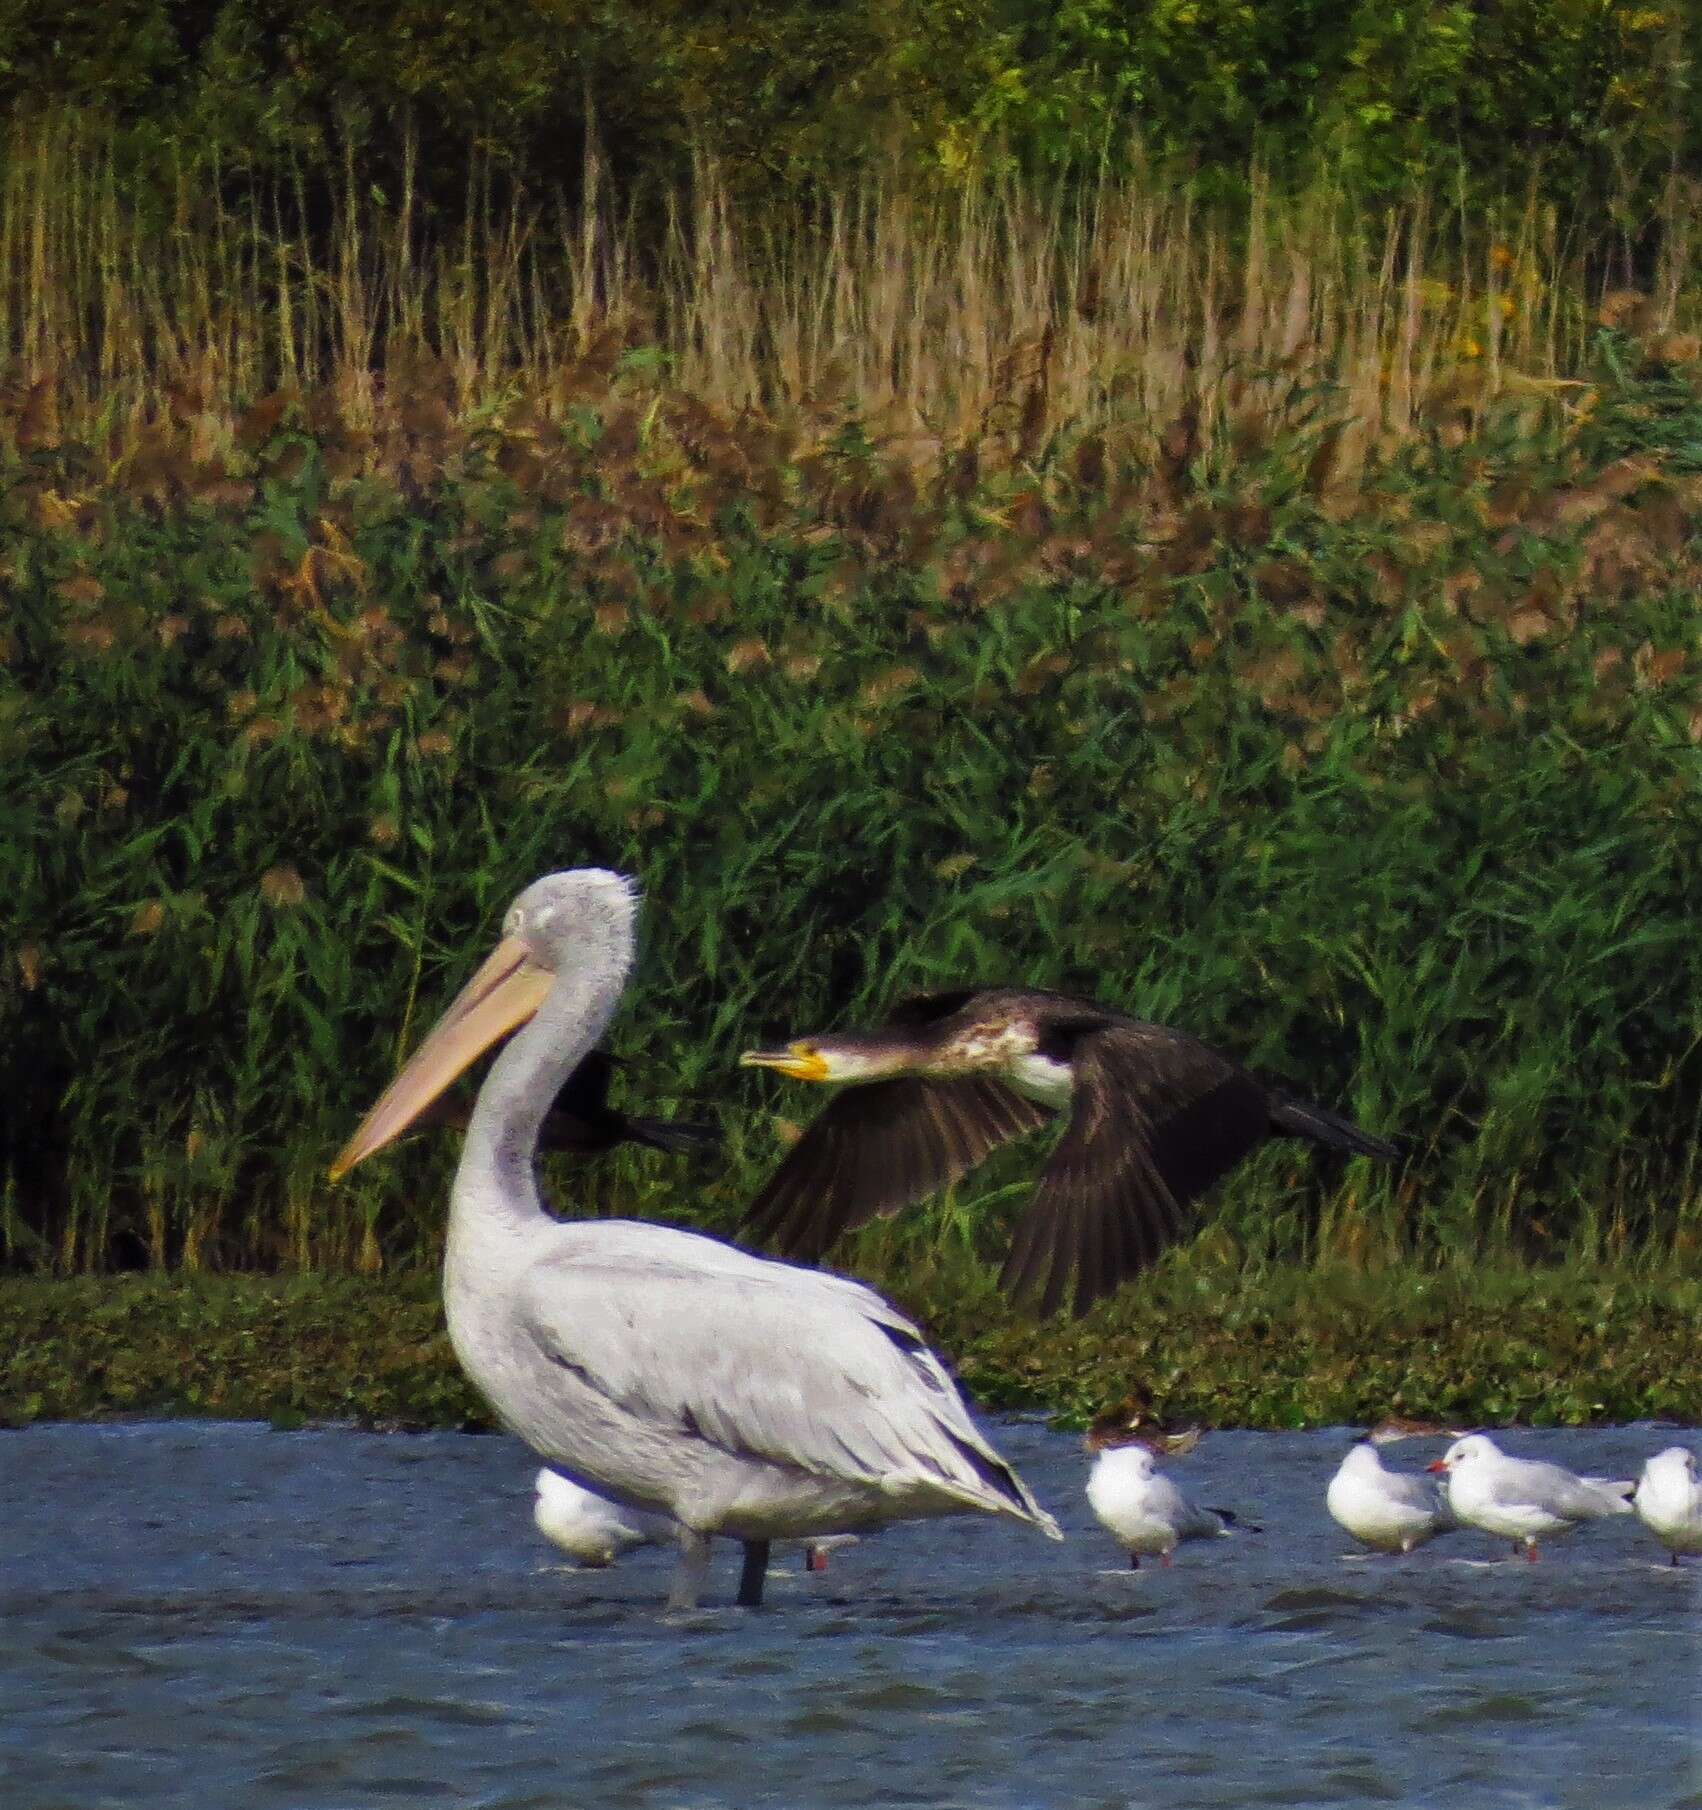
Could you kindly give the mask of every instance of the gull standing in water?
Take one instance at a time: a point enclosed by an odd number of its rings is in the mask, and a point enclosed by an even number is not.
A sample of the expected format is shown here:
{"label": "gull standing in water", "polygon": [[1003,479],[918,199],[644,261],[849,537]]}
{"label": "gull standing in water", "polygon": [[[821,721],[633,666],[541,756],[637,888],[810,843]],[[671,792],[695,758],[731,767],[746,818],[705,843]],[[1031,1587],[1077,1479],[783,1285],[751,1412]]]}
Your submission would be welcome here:
{"label": "gull standing in water", "polygon": [[1503,1453],[1487,1435],[1475,1434],[1458,1439],[1428,1470],[1447,1474],[1447,1504],[1457,1521],[1509,1540],[1533,1562],[1538,1559],[1537,1540],[1566,1533],[1582,1522],[1631,1512],[1632,1482],[1580,1477],[1556,1464],[1515,1458]]}
{"label": "gull standing in water", "polygon": [[557,1222],[542,1207],[534,1169],[540,1124],[563,1082],[600,1040],[617,1007],[633,962],[638,895],[631,881],[602,869],[548,875],[522,892],[506,916],[503,938],[373,1107],[332,1165],[333,1180],[390,1143],[482,1052],[513,1031],[478,1092],[451,1193],[443,1285],[449,1335],[461,1365],[503,1423],[553,1468],[625,1507],[667,1514],[680,1524],[681,1559],[669,1600],[674,1608],[695,1604],[716,1534],[744,1544],[740,1604],[760,1604],[770,1541],[866,1529],[890,1521],[973,1511],[1005,1516],[1061,1538],[1056,1524],[978,1431],[947,1373],[915,1327],[873,1291],[845,1279],[756,1257],[699,1234],[632,1221]]}
{"label": "gull standing in water", "polygon": [[1403,1427],[1392,1431],[1379,1427],[1355,1441],[1328,1485],[1325,1505],[1331,1517],[1353,1537],[1376,1550],[1408,1553],[1454,1523],[1436,1485],[1424,1476],[1391,1471],[1383,1465],[1377,1446],[1410,1435]]}
{"label": "gull standing in water", "polygon": [[1646,1460],[1631,1503],[1640,1519],[1669,1551],[1672,1565],[1678,1565],[1682,1554],[1702,1553],[1702,1482],[1698,1482],[1696,1454],[1686,1448],[1674,1446]]}
{"label": "gull standing in water", "polygon": [[665,1514],[623,1507],[587,1489],[546,1466],[536,1475],[533,1517],[536,1528],[549,1541],[583,1566],[599,1568],[612,1564],[617,1557],[640,1546],[676,1543],[679,1531],[678,1524]]}
{"label": "gull standing in water", "polygon": [[815,1119],[777,1168],[748,1211],[747,1228],[789,1256],[817,1260],[842,1233],[877,1216],[891,1215],[964,1176],[993,1150],[1067,1110],[1068,1120],[1013,1238],[999,1281],[1014,1296],[1040,1286],[1040,1312],[1049,1316],[1069,1297],[1077,1315],[1154,1261],[1186,1228],[1185,1207],[1270,1136],[1298,1136],[1340,1151],[1390,1161],[1397,1149],[1332,1111],[1258,1077],[1184,1032],[1135,1018],[1087,999],[1036,990],[997,988],[933,994],[902,1001],[879,1030],[801,1037],[782,1050],[744,1052],[741,1065],[769,1068],[798,1081],[850,1084]]}
{"label": "gull standing in water", "polygon": [[[584,1567],[604,1568],[626,1552],[645,1545],[671,1545],[677,1543],[681,1528],[668,1515],[622,1508],[545,1466],[535,1478],[534,1524],[542,1535]],[[826,1571],[829,1551],[856,1542],[856,1535],[831,1535],[804,1542],[804,1570],[811,1572]]]}
{"label": "gull standing in water", "polygon": [[1089,1503],[1097,1519],[1129,1554],[1131,1568],[1138,1569],[1141,1556],[1158,1556],[1167,1567],[1177,1544],[1187,1540],[1224,1536],[1237,1529],[1259,1532],[1225,1509],[1193,1506],[1171,1480],[1158,1471],[1153,1452],[1143,1443],[1133,1442],[1100,1450],[1085,1488]]}

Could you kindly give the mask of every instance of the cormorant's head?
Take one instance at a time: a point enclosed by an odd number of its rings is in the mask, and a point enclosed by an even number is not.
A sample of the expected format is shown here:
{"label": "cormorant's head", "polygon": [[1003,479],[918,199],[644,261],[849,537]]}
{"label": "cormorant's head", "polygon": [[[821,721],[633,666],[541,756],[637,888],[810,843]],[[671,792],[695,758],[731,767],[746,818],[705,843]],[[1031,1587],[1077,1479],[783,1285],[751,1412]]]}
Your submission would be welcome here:
{"label": "cormorant's head", "polygon": [[822,1083],[854,1083],[871,1081],[904,1071],[911,1064],[904,1048],[871,1038],[825,1036],[793,1041],[780,1051],[746,1051],[739,1057],[740,1066],[768,1068],[795,1080]]}

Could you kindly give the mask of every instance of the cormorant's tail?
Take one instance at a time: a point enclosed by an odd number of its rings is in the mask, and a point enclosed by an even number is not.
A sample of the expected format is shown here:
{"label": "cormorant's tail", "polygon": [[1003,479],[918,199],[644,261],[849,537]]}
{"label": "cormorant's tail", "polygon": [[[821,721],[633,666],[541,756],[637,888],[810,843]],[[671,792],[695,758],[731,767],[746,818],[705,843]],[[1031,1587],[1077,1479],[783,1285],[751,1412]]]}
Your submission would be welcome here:
{"label": "cormorant's tail", "polygon": [[722,1137],[721,1129],[715,1125],[628,1115],[626,1119],[627,1136],[633,1141],[664,1152],[683,1155],[719,1147]]}
{"label": "cormorant's tail", "polygon": [[1387,1161],[1395,1159],[1399,1153],[1397,1146],[1362,1130],[1343,1116],[1282,1090],[1273,1090],[1269,1110],[1272,1129],[1279,1134],[1306,1137],[1330,1148]]}

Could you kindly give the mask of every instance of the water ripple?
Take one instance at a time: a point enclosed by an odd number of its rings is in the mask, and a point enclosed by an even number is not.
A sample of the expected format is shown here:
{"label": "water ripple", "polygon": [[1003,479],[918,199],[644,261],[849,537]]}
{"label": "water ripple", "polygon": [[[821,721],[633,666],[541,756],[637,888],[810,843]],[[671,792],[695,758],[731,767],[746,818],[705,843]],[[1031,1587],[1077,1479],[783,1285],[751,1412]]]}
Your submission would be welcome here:
{"label": "water ripple", "polygon": [[[207,1426],[46,1427],[0,1436],[0,1765],[6,1810],[143,1810],[186,1803],[298,1810],[443,1803],[471,1809],[828,1810],[882,1804],[942,1810],[1198,1810],[1266,1804],[1468,1804],[1472,1810],[1702,1810],[1696,1743],[1700,1566],[1674,1571],[1625,1521],[1584,1531],[1531,1566],[1468,1534],[1401,1558],[1358,1556],[1322,1513],[1322,1489],[1344,1446],[1340,1435],[1213,1435],[1174,1471],[1200,1497],[1257,1512],[1266,1534],[1185,1548],[1173,1569],[1129,1570],[1085,1513],[1079,1446],[1029,1421],[997,1435],[1073,1536],[1061,1548],[1002,1525],[949,1521],[893,1530],[838,1557],[826,1578],[779,1569],[759,1616],[729,1607],[735,1555],[723,1554],[711,1603],[685,1616],[662,1613],[668,1556],[645,1552],[601,1574],[556,1565],[529,1528],[530,1460],[507,1440]],[[1636,1428],[1514,1437],[1520,1450],[1622,1475],[1672,1434]]]}

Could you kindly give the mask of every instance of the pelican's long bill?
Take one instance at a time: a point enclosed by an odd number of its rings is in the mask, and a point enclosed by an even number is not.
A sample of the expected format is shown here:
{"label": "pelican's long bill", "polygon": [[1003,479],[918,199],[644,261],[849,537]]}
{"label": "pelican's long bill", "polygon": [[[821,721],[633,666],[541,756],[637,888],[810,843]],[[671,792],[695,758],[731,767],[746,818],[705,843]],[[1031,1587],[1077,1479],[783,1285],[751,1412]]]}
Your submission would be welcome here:
{"label": "pelican's long bill", "polygon": [[399,1136],[477,1057],[534,1015],[553,984],[554,975],[536,962],[527,944],[518,938],[505,938],[476,972],[371,1109],[329,1169],[333,1182]]}

